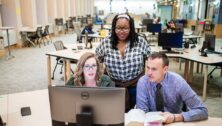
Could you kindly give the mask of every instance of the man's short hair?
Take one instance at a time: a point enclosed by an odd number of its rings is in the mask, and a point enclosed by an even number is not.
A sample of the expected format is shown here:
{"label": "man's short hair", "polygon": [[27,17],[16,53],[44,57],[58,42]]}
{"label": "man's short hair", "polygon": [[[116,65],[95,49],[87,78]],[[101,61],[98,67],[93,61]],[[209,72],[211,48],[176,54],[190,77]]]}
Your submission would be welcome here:
{"label": "man's short hair", "polygon": [[169,66],[169,60],[166,54],[159,52],[153,52],[153,54],[152,52],[148,58],[149,59],[154,59],[159,58],[163,60],[163,66]]}

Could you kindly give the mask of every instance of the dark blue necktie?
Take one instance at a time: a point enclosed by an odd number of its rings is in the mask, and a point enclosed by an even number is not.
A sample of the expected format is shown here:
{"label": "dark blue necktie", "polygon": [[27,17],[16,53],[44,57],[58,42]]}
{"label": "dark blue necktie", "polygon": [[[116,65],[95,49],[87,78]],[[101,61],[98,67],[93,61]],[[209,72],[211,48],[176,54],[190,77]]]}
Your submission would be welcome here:
{"label": "dark blue necktie", "polygon": [[164,103],[163,94],[161,90],[162,85],[158,83],[156,86],[156,107],[157,111],[161,111],[164,112]]}

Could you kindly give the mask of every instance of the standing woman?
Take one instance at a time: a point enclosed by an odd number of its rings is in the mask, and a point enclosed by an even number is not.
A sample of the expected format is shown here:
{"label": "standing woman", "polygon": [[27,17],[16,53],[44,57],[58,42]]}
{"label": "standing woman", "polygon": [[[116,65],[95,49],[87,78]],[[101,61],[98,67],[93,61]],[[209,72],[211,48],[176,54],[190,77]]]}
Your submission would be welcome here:
{"label": "standing woman", "polygon": [[120,14],[115,16],[112,23],[111,36],[108,37],[104,39],[101,43],[96,49],[96,54],[100,61],[104,63],[106,68],[106,71],[108,75],[115,83],[117,87],[126,87],[127,91],[126,104],[126,110],[130,110],[129,109],[134,107],[136,100],[136,85],[139,78],[143,75],[144,75],[144,69],[145,59],[147,58],[151,51],[147,41],[142,37],[140,36],[135,32],[134,21],[128,14]]}

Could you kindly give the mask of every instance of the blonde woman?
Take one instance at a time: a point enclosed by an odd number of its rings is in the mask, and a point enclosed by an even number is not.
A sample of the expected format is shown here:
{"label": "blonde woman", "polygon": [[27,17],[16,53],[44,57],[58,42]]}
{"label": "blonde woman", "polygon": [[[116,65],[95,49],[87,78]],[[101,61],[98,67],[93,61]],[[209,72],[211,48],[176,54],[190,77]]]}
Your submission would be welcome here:
{"label": "blonde woman", "polygon": [[68,86],[78,86],[95,87],[114,87],[115,85],[113,81],[107,76],[106,75],[102,75],[102,71],[101,73],[99,62],[94,53],[86,52],[88,53],[84,53],[80,58],[78,62],[74,73],[74,77],[71,77],[67,83],[65,84]]}

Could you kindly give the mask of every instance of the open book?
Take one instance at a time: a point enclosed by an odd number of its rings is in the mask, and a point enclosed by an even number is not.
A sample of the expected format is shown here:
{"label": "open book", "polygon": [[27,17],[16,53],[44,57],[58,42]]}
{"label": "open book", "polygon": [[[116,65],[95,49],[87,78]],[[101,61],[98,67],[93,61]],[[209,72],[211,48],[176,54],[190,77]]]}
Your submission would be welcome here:
{"label": "open book", "polygon": [[130,110],[127,114],[126,112],[125,119],[125,124],[126,126],[130,126],[130,123],[135,123],[135,122],[139,123],[136,125],[141,126],[139,125],[144,126],[162,126],[162,122],[165,120],[163,116],[160,115],[160,112],[150,112],[146,113],[142,110],[138,109],[134,109]]}

